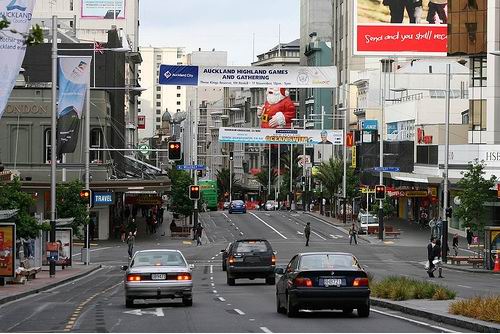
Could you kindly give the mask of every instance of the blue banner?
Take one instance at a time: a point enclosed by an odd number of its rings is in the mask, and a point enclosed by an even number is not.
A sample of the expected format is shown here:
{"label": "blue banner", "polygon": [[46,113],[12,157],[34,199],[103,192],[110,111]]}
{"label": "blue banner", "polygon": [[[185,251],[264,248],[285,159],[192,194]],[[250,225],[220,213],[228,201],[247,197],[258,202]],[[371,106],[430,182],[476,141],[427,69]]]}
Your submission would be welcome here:
{"label": "blue banner", "polygon": [[0,18],[3,17],[11,23],[8,28],[2,29],[0,37],[0,119],[5,109],[6,105],[16,81],[25,55],[26,47],[24,40],[23,34],[26,34],[31,26],[32,14],[34,4],[34,0],[26,0],[22,1],[16,0],[0,0]]}
{"label": "blue banner", "polygon": [[57,120],[57,154],[74,152],[78,141],[79,127],[84,105],[86,93],[89,87],[90,77],[90,66],[92,57],[59,57],[58,76],[59,88],[58,93]]}
{"label": "blue banner", "polygon": [[378,129],[378,120],[373,120],[367,119],[369,120],[365,120],[361,121],[362,129],[362,130],[375,131]]}
{"label": "blue banner", "polygon": [[194,86],[198,85],[198,66],[170,65],[161,65],[160,67],[159,84],[166,85],[179,85]]}
{"label": "blue banner", "polygon": [[113,198],[113,193],[111,192],[94,192],[92,193],[93,197],[93,204],[96,205],[110,205],[114,203]]}

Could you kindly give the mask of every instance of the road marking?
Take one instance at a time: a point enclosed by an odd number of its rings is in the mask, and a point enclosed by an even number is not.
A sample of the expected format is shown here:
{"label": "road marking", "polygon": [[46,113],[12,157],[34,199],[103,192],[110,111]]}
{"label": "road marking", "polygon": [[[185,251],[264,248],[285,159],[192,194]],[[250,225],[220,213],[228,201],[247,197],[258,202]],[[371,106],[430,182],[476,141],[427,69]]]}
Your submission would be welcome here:
{"label": "road marking", "polygon": [[243,236],[243,232],[240,231],[239,234]]}
{"label": "road marking", "polygon": [[372,308],[371,309],[372,311],[380,314],[396,318],[410,322],[424,326],[439,330],[444,332],[451,333],[456,333],[456,331],[451,330],[438,326],[433,325],[419,321],[401,316],[385,312]]}
{"label": "road marking", "polygon": [[143,316],[141,315],[154,315],[158,317],[164,317],[164,313],[162,308],[156,308],[155,311],[153,311],[138,309],[127,311],[122,312],[128,314]]}
{"label": "road marking", "polygon": [[261,330],[265,333],[271,333],[273,332],[266,327],[260,327]]}
{"label": "road marking", "polygon": [[[93,252],[107,249],[112,248],[114,247],[102,247],[104,248],[91,249],[90,252]],[[73,254],[72,257],[74,257],[82,254],[80,253],[75,253],[77,254]]]}
{"label": "road marking", "polygon": [[212,291],[214,292],[212,293],[217,294],[217,291],[215,290]]}
{"label": "road marking", "polygon": [[215,258],[215,256],[214,256],[210,259],[214,260]]}
{"label": "road marking", "polygon": [[182,244],[190,245],[193,243],[190,241],[182,241]]}
{"label": "road marking", "polygon": [[218,297],[218,299],[222,302],[227,301],[222,297]]}
{"label": "road marking", "polygon": [[457,283],[457,286],[465,288],[472,289],[472,287],[464,285],[458,285]]}
{"label": "road marking", "polygon": [[238,309],[234,309],[234,311],[238,313],[240,315],[244,315],[246,314],[242,311]]}
{"label": "road marking", "polygon": [[323,240],[325,240],[327,239],[323,237],[314,231],[311,231],[311,232]]}
{"label": "road marking", "polygon": [[213,283],[210,284],[214,287],[216,285]]}
{"label": "road marking", "polygon": [[251,212],[249,213],[252,215],[260,221],[270,228],[283,238],[286,239],[287,239],[286,237],[274,228],[259,217],[253,213]]}
{"label": "road marking", "polygon": [[227,214],[223,212],[222,214],[229,220],[231,219],[226,215]]}
{"label": "road marking", "polygon": [[[210,274],[213,274],[213,265],[210,265]],[[212,277],[212,279],[213,279],[213,278]]]}
{"label": "road marking", "polygon": [[297,230],[297,234],[302,235],[305,233],[298,231]]}
{"label": "road marking", "polygon": [[330,237],[334,239],[337,239],[337,236],[335,235],[330,234]]}
{"label": "road marking", "polygon": [[210,279],[213,280],[213,276],[211,276]]}

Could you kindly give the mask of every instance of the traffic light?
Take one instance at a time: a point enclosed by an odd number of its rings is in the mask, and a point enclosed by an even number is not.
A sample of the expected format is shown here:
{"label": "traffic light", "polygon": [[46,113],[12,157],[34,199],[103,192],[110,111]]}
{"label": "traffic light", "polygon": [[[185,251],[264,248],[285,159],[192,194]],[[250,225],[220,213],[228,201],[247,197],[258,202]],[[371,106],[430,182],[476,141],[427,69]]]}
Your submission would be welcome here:
{"label": "traffic light", "polygon": [[452,216],[452,209],[453,208],[450,207],[446,208],[445,212],[446,218],[451,218]]}
{"label": "traffic light", "polygon": [[200,198],[200,187],[197,185],[192,185],[190,186],[189,187],[189,195],[190,199],[195,200],[201,199]]}
{"label": "traffic light", "polygon": [[175,141],[171,142],[169,142],[168,147],[168,156],[169,160],[173,161],[177,161],[182,159],[181,155],[181,142]]}
{"label": "traffic light", "polygon": [[197,172],[197,176],[201,178],[202,176],[203,178],[203,171],[202,170],[198,170]]}
{"label": "traffic light", "polygon": [[376,185],[375,188],[375,199],[378,200],[384,200],[386,196],[386,187],[383,185]]}
{"label": "traffic light", "polygon": [[229,152],[229,160],[231,160],[231,162],[234,158],[234,152],[230,151],[232,152]]}
{"label": "traffic light", "polygon": [[88,189],[85,189],[80,191],[80,199],[85,202],[85,205],[87,205],[90,207],[92,207],[92,191]]}
{"label": "traffic light", "polygon": [[304,184],[306,183],[306,177],[305,176],[301,176],[301,183]]}

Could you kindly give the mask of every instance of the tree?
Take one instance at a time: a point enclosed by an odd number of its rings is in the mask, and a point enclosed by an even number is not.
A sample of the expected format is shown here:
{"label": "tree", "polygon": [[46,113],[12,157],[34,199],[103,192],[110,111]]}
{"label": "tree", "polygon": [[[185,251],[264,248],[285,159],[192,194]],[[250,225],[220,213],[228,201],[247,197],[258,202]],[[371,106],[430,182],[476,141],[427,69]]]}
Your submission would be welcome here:
{"label": "tree", "polygon": [[358,174],[356,173],[354,168],[350,167],[347,167],[346,174],[347,178],[346,179],[346,196],[349,201],[351,201],[355,198],[360,196],[359,186],[361,182],[360,183],[360,178]]}
{"label": "tree", "polygon": [[495,195],[490,189],[496,184],[497,180],[496,176],[491,176],[490,179],[485,179],[483,175],[485,174],[484,170],[485,166],[484,161],[479,162],[476,158],[469,166],[468,170],[461,173],[463,177],[458,183],[460,190],[460,204],[456,209],[456,216],[463,221],[464,225],[482,234],[484,230],[486,215],[485,202],[495,201]]}
{"label": "tree", "polygon": [[335,203],[334,198],[338,193],[339,188],[342,183],[343,175],[343,166],[341,160],[337,159],[330,158],[328,162],[324,162],[318,167],[317,178],[321,181],[326,192],[332,203]]}
{"label": "tree", "polygon": [[[259,184],[267,189],[269,185],[269,169],[263,169],[257,174],[256,175],[256,179]],[[272,190],[273,184],[274,186],[277,180],[277,172],[273,169],[271,172],[271,183],[270,185]],[[268,190],[271,194],[273,192],[269,190]]]}
{"label": "tree", "polygon": [[[228,168],[224,168],[222,169],[217,171],[216,176],[219,195],[221,200],[224,200],[226,192],[227,193],[229,193],[230,189],[230,169]],[[235,193],[242,191],[242,187],[237,179],[233,174],[232,183],[232,192]]]}
{"label": "tree", "polygon": [[[290,190],[290,153],[281,156],[281,165],[286,171],[281,177],[282,183],[281,181],[280,190],[281,188],[280,194],[283,194],[284,198]],[[295,147],[293,151],[293,158],[292,162],[293,166],[292,171],[292,183],[296,180],[303,174],[303,170],[301,166],[300,168],[297,163],[298,155],[302,154],[302,150],[297,147]]]}
{"label": "tree", "polygon": [[35,202],[31,194],[26,193],[21,190],[21,183],[17,177],[11,182],[0,186],[0,210],[11,210],[15,209],[19,210],[17,214],[16,229],[17,237],[22,238],[36,238],[39,230],[47,228],[49,226],[43,225],[39,225],[31,213],[31,209],[35,206]]}
{"label": "tree", "polygon": [[38,24],[32,27],[31,31],[25,34],[9,28],[10,24],[10,20],[9,22],[4,15],[0,20],[0,31],[2,30],[6,30],[14,34],[17,34],[21,36],[24,41],[25,46],[26,45],[33,45],[38,44],[43,42],[43,32],[41,28]]}
{"label": "tree", "polygon": [[173,168],[169,171],[169,177],[171,181],[171,204],[172,212],[178,213],[185,216],[189,216],[193,213],[194,207],[194,202],[189,197],[189,186],[193,184],[193,181],[188,172],[176,170],[177,169]]}
{"label": "tree", "polygon": [[71,225],[74,234],[80,237],[84,226],[89,223],[89,220],[85,201],[81,199],[80,192],[84,187],[83,183],[79,180],[75,180],[70,182],[57,185],[56,194],[56,202],[57,218],[75,218]]}

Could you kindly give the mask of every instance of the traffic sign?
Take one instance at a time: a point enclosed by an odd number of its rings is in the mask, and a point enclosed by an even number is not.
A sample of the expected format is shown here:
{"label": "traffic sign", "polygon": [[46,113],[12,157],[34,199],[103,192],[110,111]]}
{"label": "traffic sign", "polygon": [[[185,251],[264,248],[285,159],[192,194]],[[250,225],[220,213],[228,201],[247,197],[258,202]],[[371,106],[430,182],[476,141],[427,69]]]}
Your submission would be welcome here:
{"label": "traffic sign", "polygon": [[146,144],[140,144],[138,147],[140,151],[140,153],[144,154],[148,154],[149,146]]}
{"label": "traffic sign", "polygon": [[368,194],[366,193],[372,194],[370,193],[375,193],[375,190],[373,189],[365,188],[361,188],[362,195],[363,194]]}
{"label": "traffic sign", "polygon": [[374,167],[373,170],[377,172],[398,172],[400,171],[400,167]]}
{"label": "traffic sign", "polygon": [[178,170],[205,170],[206,168],[206,166],[204,165],[177,165],[176,168]]}

